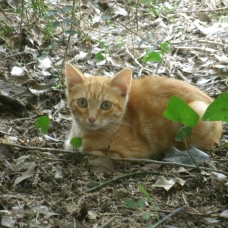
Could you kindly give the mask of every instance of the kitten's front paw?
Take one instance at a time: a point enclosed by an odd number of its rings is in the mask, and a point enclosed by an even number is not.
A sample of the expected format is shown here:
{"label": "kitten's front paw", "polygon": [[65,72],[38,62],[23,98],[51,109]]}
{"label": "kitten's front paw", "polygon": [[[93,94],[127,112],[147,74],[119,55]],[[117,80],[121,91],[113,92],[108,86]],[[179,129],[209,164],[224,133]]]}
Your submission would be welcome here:
{"label": "kitten's front paw", "polygon": [[67,150],[72,151],[73,150],[73,146],[74,145],[70,144],[70,140],[67,140],[65,141],[64,150]]}

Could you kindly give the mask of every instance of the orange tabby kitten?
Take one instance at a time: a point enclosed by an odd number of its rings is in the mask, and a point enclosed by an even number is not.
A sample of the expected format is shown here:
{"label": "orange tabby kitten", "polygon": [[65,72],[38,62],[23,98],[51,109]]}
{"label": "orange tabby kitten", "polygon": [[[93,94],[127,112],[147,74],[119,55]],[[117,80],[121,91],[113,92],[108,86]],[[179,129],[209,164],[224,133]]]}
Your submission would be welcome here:
{"label": "orange tabby kitten", "polygon": [[[183,126],[179,123],[174,123],[163,116],[163,112],[166,110],[168,101],[174,94],[187,102],[201,117],[212,100],[212,99],[194,86],[178,80],[164,77],[154,77],[150,76],[140,79],[132,80],[132,72],[129,68],[121,71],[113,78],[99,76],[87,77],[72,65],[68,63],[66,65],[66,74],[68,90],[68,100],[73,118],[73,123],[69,137],[65,144],[66,149],[72,150],[73,148],[69,141],[74,137],[82,137],[82,151],[91,151],[96,154],[99,154],[118,157],[141,158],[160,158],[164,151],[174,146],[180,149],[185,149],[185,144],[175,141],[175,133]],[[200,149],[207,149],[219,142],[222,128],[221,122],[200,121],[193,130],[192,136],[187,139],[187,143]]]}

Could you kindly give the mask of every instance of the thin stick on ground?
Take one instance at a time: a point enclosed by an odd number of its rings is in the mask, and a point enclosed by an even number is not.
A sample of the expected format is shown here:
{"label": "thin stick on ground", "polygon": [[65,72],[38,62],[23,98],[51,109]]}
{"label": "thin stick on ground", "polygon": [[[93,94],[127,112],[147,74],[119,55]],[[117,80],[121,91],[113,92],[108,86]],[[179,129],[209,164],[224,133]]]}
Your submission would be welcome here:
{"label": "thin stick on ground", "polygon": [[[134,162],[143,163],[145,164],[150,163],[164,165],[168,165],[181,167],[188,168],[197,169],[214,172],[221,173],[228,176],[228,172],[223,171],[199,166],[199,168],[193,165],[189,165],[178,163],[173,162],[159,161],[149,159],[145,159],[127,158],[114,158],[110,157],[110,159],[117,161],[123,161]],[[37,153],[37,151],[44,152],[63,153],[68,153],[73,154],[76,156],[85,156],[100,157],[90,153],[89,151],[87,152],[78,152],[65,150],[49,148],[31,147],[24,146],[13,144],[4,143],[0,143],[0,145],[4,146],[15,147],[27,150],[32,150],[30,151],[36,150]]]}
{"label": "thin stick on ground", "polygon": [[[133,176],[144,175],[150,174],[157,175],[166,175],[159,172],[137,172],[133,173],[126,174],[119,176],[115,177],[112,179],[108,181],[98,185],[94,187],[87,190],[86,192],[88,193],[96,191],[102,188],[103,187],[120,180],[123,179],[128,178]],[[173,176],[175,175],[169,174]]]}

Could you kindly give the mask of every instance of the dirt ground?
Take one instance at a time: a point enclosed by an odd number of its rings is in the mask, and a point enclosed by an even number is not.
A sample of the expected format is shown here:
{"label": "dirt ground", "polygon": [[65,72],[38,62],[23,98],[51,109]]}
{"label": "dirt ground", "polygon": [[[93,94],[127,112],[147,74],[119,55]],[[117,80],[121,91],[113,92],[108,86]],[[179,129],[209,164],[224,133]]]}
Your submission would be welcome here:
{"label": "dirt ground", "polygon": [[[45,26],[50,22],[63,20],[68,14],[62,13],[69,2],[42,3],[48,6],[47,12],[58,10],[54,18],[45,16],[36,12],[30,1],[22,3],[26,9],[23,14],[16,13],[17,7],[12,2],[0,1],[0,20],[4,26],[0,26],[0,160],[0,227],[20,228],[25,227],[57,228],[104,227],[126,228],[149,227],[202,227],[213,228],[228,227],[228,174],[227,143],[228,135],[227,124],[225,124],[220,144],[210,151],[205,151],[213,159],[200,164],[200,169],[189,165],[172,162],[144,160],[96,158],[79,153],[69,153],[63,150],[64,141],[71,127],[71,117],[67,105],[64,84],[64,61],[70,61],[84,72],[91,75],[113,75],[124,67],[131,67],[135,77],[149,75],[166,75],[194,84],[215,99],[221,92],[227,92],[228,36],[228,26],[227,7],[223,1],[201,1],[195,2],[181,1],[179,5],[174,1],[147,3],[143,1],[81,1],[75,4],[76,12],[72,29],[78,33],[70,38],[64,32],[70,25],[66,23],[50,31]],[[164,43],[169,40],[172,50],[168,51],[162,56],[164,62],[143,62],[142,58],[148,49],[159,50],[159,43]],[[43,134],[35,125],[38,118],[43,115],[48,116],[51,121],[47,134]],[[5,36],[6,25],[15,30]],[[159,14],[154,17],[153,10]],[[21,15],[27,16],[21,20]]]}

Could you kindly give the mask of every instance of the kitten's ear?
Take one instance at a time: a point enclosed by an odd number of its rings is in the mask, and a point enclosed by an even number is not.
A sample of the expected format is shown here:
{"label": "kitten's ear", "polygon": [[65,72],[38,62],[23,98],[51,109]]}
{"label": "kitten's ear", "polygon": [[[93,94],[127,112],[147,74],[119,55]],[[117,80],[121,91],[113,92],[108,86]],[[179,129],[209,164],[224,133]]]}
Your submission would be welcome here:
{"label": "kitten's ear", "polygon": [[67,80],[68,87],[71,87],[75,85],[75,84],[82,83],[84,79],[83,74],[82,72],[81,72],[72,65],[70,63],[66,63],[65,68],[65,72]]}
{"label": "kitten's ear", "polygon": [[132,73],[131,69],[127,68],[125,69],[124,69],[115,75],[115,76],[111,81],[111,85],[115,86],[116,87],[121,90],[121,95],[125,96],[129,91],[130,89],[132,77]]}

